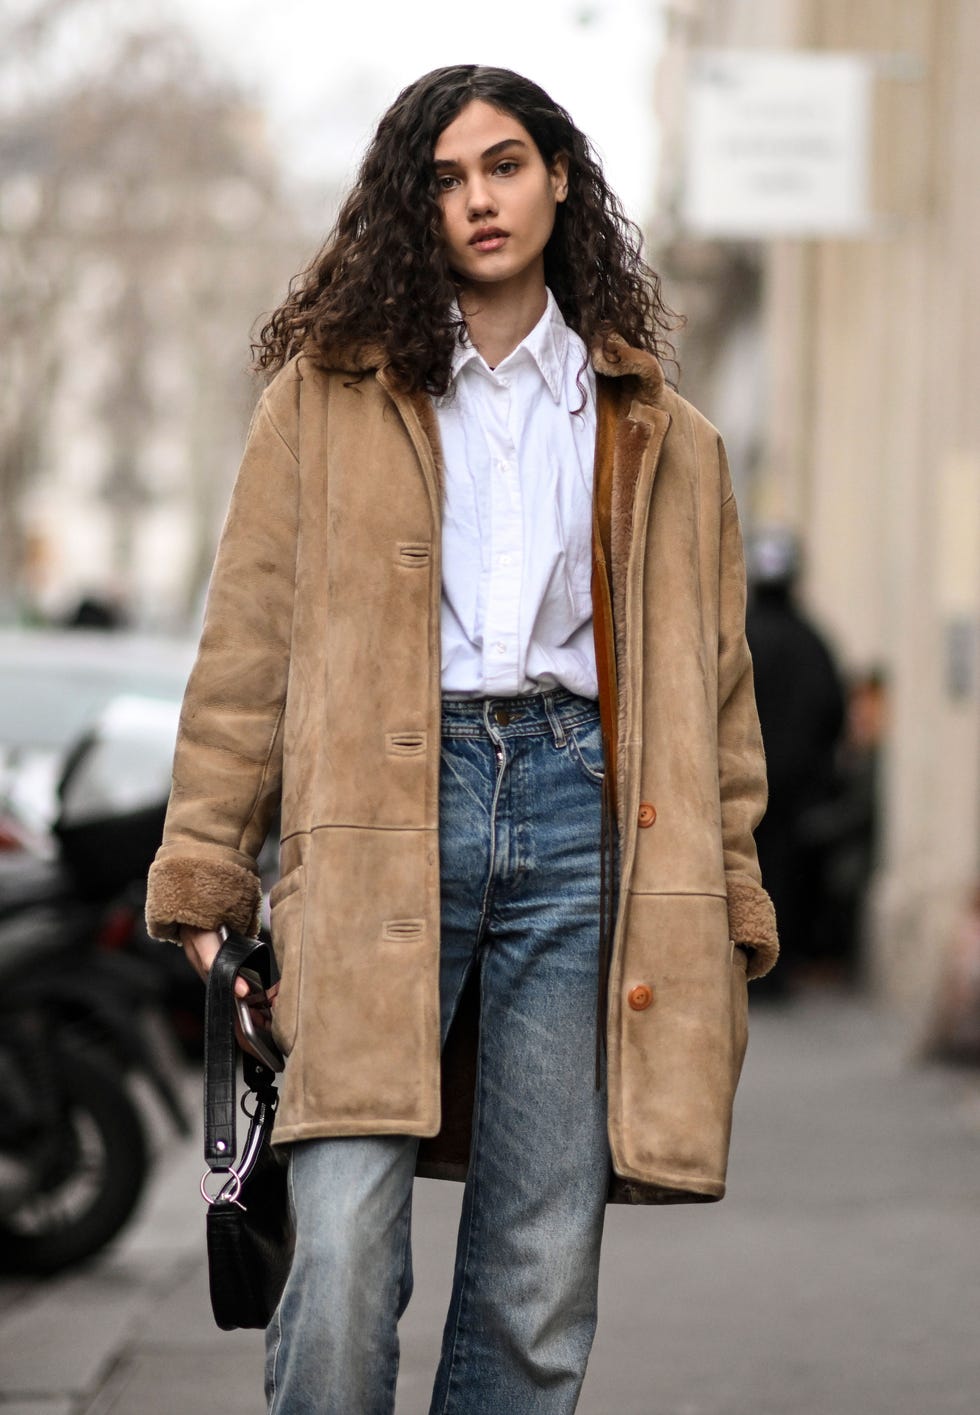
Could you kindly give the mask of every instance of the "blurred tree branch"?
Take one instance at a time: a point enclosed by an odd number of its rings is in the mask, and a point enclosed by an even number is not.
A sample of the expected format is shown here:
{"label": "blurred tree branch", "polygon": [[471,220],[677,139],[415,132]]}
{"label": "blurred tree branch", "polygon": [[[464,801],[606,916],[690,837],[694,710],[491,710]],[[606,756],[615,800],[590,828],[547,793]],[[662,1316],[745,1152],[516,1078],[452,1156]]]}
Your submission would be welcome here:
{"label": "blurred tree branch", "polygon": [[[308,236],[265,139],[262,115],[210,66],[186,32],[158,24],[149,5],[87,0],[38,0],[8,9],[0,34],[0,342],[7,374],[0,386],[0,606],[15,601],[23,586],[30,542],[27,511],[33,489],[49,480],[84,476],[78,445],[82,424],[94,426],[103,471],[92,490],[111,518],[109,572],[126,584],[137,571],[139,521],[160,497],[181,498],[190,524],[188,602],[200,592],[228,482],[214,473],[239,433],[237,421],[248,393],[243,379],[248,325],[282,286]],[[161,478],[151,454],[160,443],[181,444],[180,465]],[[229,436],[229,410],[237,423]]]}

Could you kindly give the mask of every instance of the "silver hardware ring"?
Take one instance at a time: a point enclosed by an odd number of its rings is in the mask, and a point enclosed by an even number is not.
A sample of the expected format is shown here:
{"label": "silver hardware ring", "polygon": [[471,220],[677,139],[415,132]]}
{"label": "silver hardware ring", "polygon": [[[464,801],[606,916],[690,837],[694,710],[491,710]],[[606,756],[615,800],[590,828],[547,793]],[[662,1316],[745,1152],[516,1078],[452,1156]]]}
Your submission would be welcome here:
{"label": "silver hardware ring", "polygon": [[[200,1191],[203,1198],[209,1206],[219,1201],[234,1203],[244,1211],[244,1206],[239,1201],[239,1197],[242,1187],[242,1181],[237,1171],[230,1167],[224,1171],[206,1170],[201,1180]],[[213,1196],[208,1193],[206,1185],[208,1180],[212,1175],[216,1175],[223,1180],[222,1188]]]}

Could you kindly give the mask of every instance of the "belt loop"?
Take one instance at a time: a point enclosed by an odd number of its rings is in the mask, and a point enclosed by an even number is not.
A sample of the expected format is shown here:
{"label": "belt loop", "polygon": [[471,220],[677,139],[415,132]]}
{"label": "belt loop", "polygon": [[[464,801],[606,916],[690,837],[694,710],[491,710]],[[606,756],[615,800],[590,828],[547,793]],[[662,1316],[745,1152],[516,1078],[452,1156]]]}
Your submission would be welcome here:
{"label": "belt loop", "polygon": [[494,732],[490,712],[491,700],[488,698],[483,698],[480,703],[481,709],[482,724],[487,734],[496,745],[500,746],[499,734]]}
{"label": "belt loop", "polygon": [[545,692],[542,696],[542,704],[554,737],[555,746],[560,749],[565,747],[567,743],[567,737],[556,708],[553,695]]}

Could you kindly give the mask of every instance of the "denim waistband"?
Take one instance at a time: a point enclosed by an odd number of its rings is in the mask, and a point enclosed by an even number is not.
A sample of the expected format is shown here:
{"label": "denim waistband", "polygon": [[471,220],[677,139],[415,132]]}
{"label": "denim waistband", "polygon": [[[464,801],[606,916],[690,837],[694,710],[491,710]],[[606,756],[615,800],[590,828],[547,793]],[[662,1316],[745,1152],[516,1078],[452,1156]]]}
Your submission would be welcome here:
{"label": "denim waistband", "polygon": [[576,695],[561,687],[541,693],[512,697],[442,698],[442,737],[473,738],[489,736],[494,739],[551,734],[559,745],[563,745],[566,732],[599,720],[598,701]]}

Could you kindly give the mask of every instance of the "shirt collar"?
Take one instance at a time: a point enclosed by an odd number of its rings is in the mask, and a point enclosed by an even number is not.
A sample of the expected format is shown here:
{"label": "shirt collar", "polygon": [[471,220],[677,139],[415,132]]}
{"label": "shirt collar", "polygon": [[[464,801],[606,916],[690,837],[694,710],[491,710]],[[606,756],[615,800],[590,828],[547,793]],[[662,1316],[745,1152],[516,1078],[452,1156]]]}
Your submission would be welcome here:
{"label": "shirt collar", "polygon": [[[563,388],[565,363],[569,342],[569,330],[550,288],[547,292],[547,305],[542,317],[521,343],[492,372],[496,375],[505,374],[508,369],[528,355],[538,368],[556,404],[561,401]],[[455,380],[463,368],[475,361],[487,370],[487,365],[469,339],[468,333],[462,343],[455,344],[451,366],[451,380]]]}

